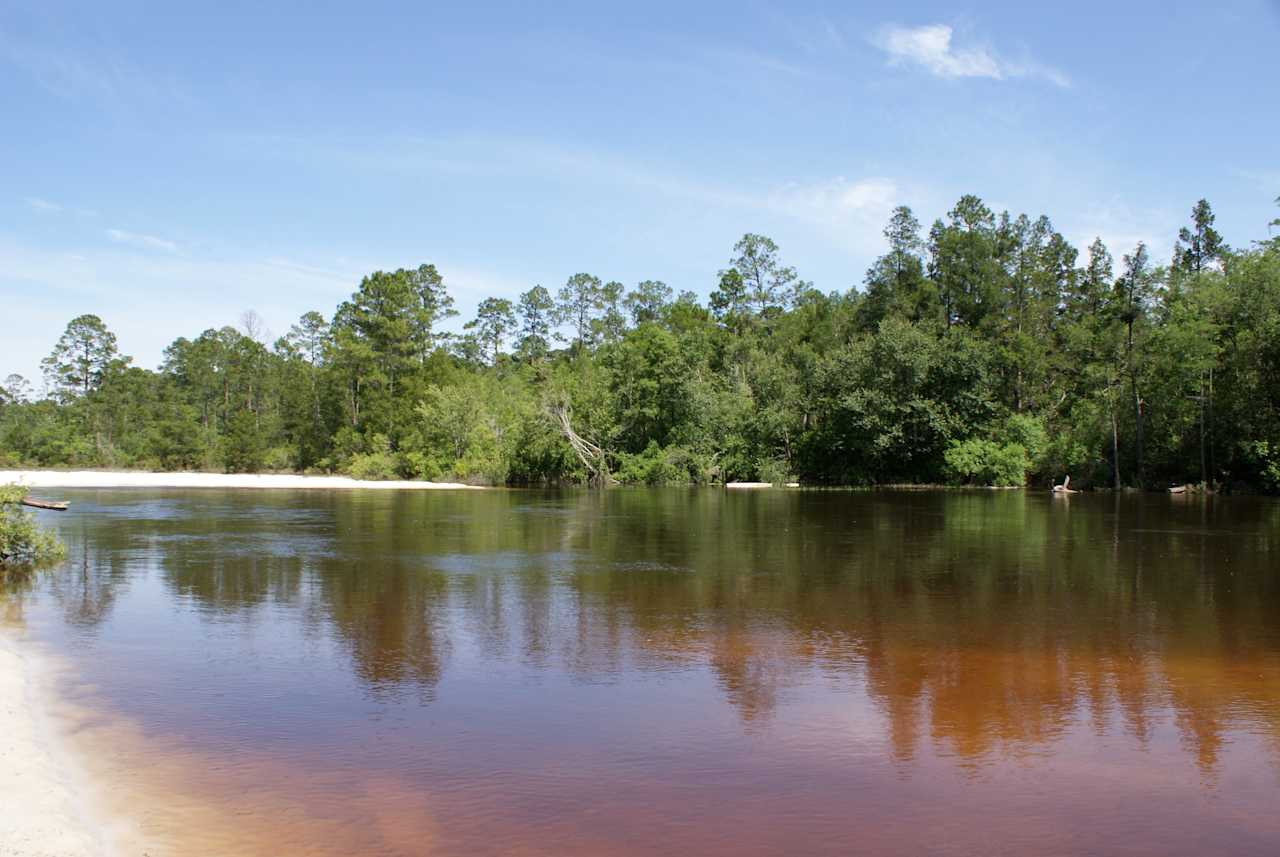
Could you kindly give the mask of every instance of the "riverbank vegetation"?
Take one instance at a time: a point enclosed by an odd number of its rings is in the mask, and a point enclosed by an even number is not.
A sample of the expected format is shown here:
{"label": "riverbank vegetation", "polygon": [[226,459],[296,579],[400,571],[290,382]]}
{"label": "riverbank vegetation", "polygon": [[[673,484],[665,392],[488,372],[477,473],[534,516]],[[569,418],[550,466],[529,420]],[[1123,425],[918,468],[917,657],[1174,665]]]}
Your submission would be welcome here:
{"label": "riverbank vegetation", "polygon": [[65,547],[55,535],[39,526],[32,515],[23,511],[19,504],[27,493],[24,487],[12,485],[0,485],[0,575],[12,568],[60,560],[65,554]]}
{"label": "riverbank vegetation", "polygon": [[432,265],[370,274],[332,315],[309,311],[284,335],[269,343],[257,318],[173,340],[157,372],[134,366],[98,316],[78,316],[44,362],[46,395],[34,396],[29,382],[11,375],[0,398],[0,466],[340,472],[361,478],[454,479],[495,484],[594,480],[653,484],[745,480],[826,484],[936,483],[1008,485],[1072,474],[1073,486],[1154,487],[1190,481],[1280,490],[1280,237],[1230,248],[1216,230],[1208,202],[1196,203],[1168,265],[1159,265],[1143,244],[1113,252],[1098,239],[1081,252],[1042,218],[997,213],[968,195],[926,229],[908,208],[896,209],[885,231],[887,248],[856,289],[826,293],[811,287],[769,238],[748,233],[735,245],[706,302],[653,279],[629,287],[581,272],[555,291],[536,285],[516,299],[487,298],[458,334],[441,328],[456,313],[442,274]]}

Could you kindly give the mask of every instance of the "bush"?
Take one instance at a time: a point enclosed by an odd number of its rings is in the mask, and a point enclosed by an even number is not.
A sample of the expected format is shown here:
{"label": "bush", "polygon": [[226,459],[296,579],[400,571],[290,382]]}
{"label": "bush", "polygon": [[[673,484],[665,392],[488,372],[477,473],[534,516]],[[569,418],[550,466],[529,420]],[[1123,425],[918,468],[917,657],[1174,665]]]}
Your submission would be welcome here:
{"label": "bush", "polygon": [[773,459],[763,459],[757,467],[758,480],[776,485],[782,485],[790,481],[788,467],[784,461]]}
{"label": "bush", "polygon": [[682,473],[669,459],[666,451],[661,448],[656,441],[652,440],[641,453],[619,453],[620,466],[614,476],[620,482],[630,484],[661,485],[686,482],[688,478],[686,473]]}
{"label": "bush", "polygon": [[1049,445],[1048,436],[1042,420],[1029,414],[1016,413],[1011,415],[1006,422],[1002,439],[1008,443],[1020,445],[1025,452],[1028,470],[1041,466]]}
{"label": "bush", "polygon": [[389,453],[365,453],[354,456],[346,469],[352,478],[359,480],[381,481],[392,480],[399,478],[397,457]]}
{"label": "bush", "polygon": [[298,452],[296,447],[289,445],[280,445],[267,450],[263,458],[263,467],[270,472],[287,472],[296,470],[295,463],[298,459]]}
{"label": "bush", "polygon": [[1242,444],[1244,454],[1242,457],[1254,465],[1264,488],[1273,493],[1280,492],[1280,444],[1274,445],[1265,440]]}
{"label": "bush", "polygon": [[400,460],[391,450],[390,441],[384,435],[374,434],[368,440],[368,451],[354,454],[347,465],[347,471],[350,476],[359,480],[384,481],[400,478]]}
{"label": "bush", "polygon": [[248,410],[242,410],[235,413],[227,422],[227,432],[223,442],[223,462],[227,473],[254,473],[263,470],[265,453],[264,446],[256,415]]}
{"label": "bush", "polygon": [[0,566],[13,566],[56,561],[65,556],[65,547],[55,535],[39,526],[32,516],[22,511],[18,504],[27,491],[18,485],[0,486]]}
{"label": "bush", "polygon": [[1024,484],[1029,461],[1027,450],[1019,443],[998,444],[993,441],[974,438],[963,441],[952,441],[945,453],[946,470],[953,481],[965,484],[979,484],[993,486],[1020,486]]}

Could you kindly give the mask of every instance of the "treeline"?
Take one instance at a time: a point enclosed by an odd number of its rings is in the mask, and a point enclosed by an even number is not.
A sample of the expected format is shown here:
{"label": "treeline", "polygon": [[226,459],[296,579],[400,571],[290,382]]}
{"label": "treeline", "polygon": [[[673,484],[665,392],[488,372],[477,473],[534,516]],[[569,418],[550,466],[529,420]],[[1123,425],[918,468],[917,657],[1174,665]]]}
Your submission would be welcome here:
{"label": "treeline", "polygon": [[862,289],[823,294],[801,278],[764,235],[744,235],[706,303],[655,280],[625,286],[580,272],[553,293],[537,285],[517,299],[488,298],[459,335],[440,328],[456,312],[440,272],[432,265],[368,275],[331,317],[308,311],[288,333],[268,345],[257,317],[171,343],[158,372],[133,366],[98,316],[75,318],[44,363],[45,394],[37,398],[26,380],[10,375],[0,392],[0,465],[341,472],[364,478],[453,479],[498,484],[597,480],[652,484],[752,480],[839,484],[938,483],[1017,485],[1071,473],[1074,485],[1155,487],[1183,481],[1280,490],[1280,237],[1230,249],[1217,232],[1208,202],[1197,203],[1167,265],[1157,265],[1141,243],[1117,260],[1099,240],[1081,254],[1044,218],[995,214],[977,197],[967,196],[926,231],[907,207],[896,209],[885,232],[889,250],[868,270]]}

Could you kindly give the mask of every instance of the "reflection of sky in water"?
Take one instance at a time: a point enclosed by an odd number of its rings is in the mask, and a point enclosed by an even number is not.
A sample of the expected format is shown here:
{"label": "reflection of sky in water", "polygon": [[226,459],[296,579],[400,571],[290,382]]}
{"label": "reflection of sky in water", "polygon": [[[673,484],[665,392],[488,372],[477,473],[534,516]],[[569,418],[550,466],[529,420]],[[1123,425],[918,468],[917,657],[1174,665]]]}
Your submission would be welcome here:
{"label": "reflection of sky in water", "polygon": [[[1235,825],[1243,843],[1280,843],[1256,809],[1280,794],[1280,587],[1269,550],[1280,530],[1280,503],[1240,499],[1195,507],[1154,498],[1077,497],[1068,505],[1025,494],[619,492],[606,494],[521,492],[333,494],[174,491],[152,500],[127,492],[69,492],[74,511],[58,519],[71,547],[67,568],[42,578],[23,603],[35,635],[72,656],[94,702],[197,751],[266,758],[293,777],[327,770],[348,788],[351,776],[392,775],[455,809],[459,838],[472,823],[499,828],[592,799],[609,818],[626,804],[689,849],[718,850],[698,832],[707,824],[753,830],[747,844],[772,842],[764,828],[849,836],[879,810],[916,821],[897,832],[903,842],[950,824],[927,807],[933,802],[979,811],[999,802],[1011,842],[1014,810],[1051,828],[1084,812],[1118,812],[1119,822],[1159,815],[1173,853],[1198,841],[1175,831]],[[493,790],[513,792],[509,803],[492,803]],[[703,823],[682,827],[695,806]]]}

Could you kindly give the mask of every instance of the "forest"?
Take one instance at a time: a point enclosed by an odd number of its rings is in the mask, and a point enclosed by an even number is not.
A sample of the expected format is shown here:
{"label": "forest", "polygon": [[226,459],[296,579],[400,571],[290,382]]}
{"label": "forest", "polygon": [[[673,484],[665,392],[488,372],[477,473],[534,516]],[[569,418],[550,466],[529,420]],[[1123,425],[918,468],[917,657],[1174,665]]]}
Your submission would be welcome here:
{"label": "forest", "polygon": [[274,342],[252,311],[239,324],[174,339],[157,371],[135,366],[97,315],[75,317],[43,363],[41,386],[14,374],[0,383],[0,466],[346,473],[364,479],[456,480],[482,484],[596,483],[689,484],[750,480],[825,485],[948,484],[1045,486],[1069,473],[1074,487],[1154,489],[1187,482],[1234,490],[1280,491],[1280,238],[1272,235],[1280,220],[1260,225],[1268,237],[1237,248],[1226,245],[1207,201],[1195,203],[1165,265],[1140,244],[1117,257],[1098,239],[1081,252],[1044,218],[997,214],[973,195],[926,228],[906,206],[895,210],[884,232],[887,245],[857,288],[827,294],[812,287],[765,235],[747,234],[733,247],[707,301],[653,279],[631,286],[579,272],[554,291],[537,284],[516,299],[488,297],[459,331],[445,330],[456,311],[443,274],[433,265],[369,274],[331,315],[311,310]]}

